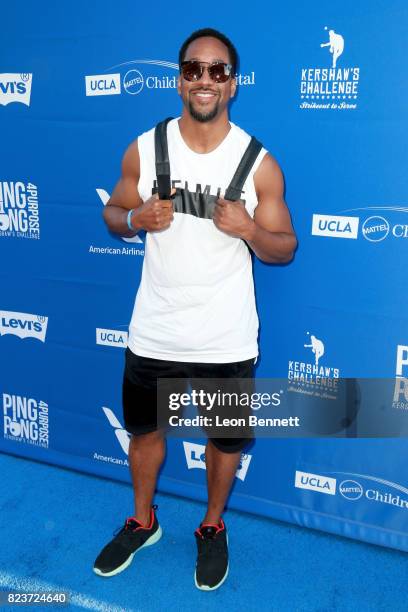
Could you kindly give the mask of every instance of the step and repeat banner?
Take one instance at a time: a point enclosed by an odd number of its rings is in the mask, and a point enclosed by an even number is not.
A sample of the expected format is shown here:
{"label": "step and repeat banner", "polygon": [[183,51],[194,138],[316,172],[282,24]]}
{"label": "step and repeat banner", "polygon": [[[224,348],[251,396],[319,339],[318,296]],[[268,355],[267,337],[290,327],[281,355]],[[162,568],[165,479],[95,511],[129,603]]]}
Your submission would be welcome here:
{"label": "step and repeat banner", "polygon": [[[185,1],[174,5],[159,1],[152,10],[126,0],[81,3],[77,0],[50,3],[45,13],[28,0],[3,6],[0,46],[0,254],[0,394],[2,451],[130,483],[128,464],[129,435],[123,429],[121,390],[127,330],[141,273],[145,243],[143,234],[131,239],[110,235],[101,216],[119,175],[123,153],[131,141],[165,117],[179,115],[182,109],[176,88],[178,48],[194,29],[210,26],[225,32],[237,46],[241,59],[237,76],[239,92],[231,107],[231,120],[261,140],[283,168],[287,201],[300,244],[293,262],[282,267],[253,262],[261,327],[257,377],[286,379],[298,398],[311,403],[340,380],[393,380],[391,399],[382,403],[373,398],[373,410],[383,412],[384,432],[358,437],[358,427],[339,437],[258,439],[242,457],[228,506],[386,546],[408,550],[407,440],[400,432],[388,433],[387,418],[408,419],[408,318],[407,314],[408,252],[406,37],[408,15],[405,1],[347,2],[328,7],[327,2],[259,3],[253,12],[222,2],[208,2],[202,14],[193,14]],[[206,499],[204,450],[205,439],[171,438],[158,489],[198,499]]]}

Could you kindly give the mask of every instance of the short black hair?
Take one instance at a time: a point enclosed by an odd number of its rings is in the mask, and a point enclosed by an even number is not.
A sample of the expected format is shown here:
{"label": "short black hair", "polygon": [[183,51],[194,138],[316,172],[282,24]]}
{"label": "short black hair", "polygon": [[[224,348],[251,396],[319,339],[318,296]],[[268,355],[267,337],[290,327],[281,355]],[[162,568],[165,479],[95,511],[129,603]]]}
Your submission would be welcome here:
{"label": "short black hair", "polygon": [[189,45],[196,39],[204,37],[212,37],[217,39],[225,45],[228,49],[230,60],[232,67],[232,74],[235,75],[237,70],[238,60],[238,54],[236,49],[232,42],[222,33],[212,28],[204,28],[193,32],[184,42],[181,47],[179,53],[179,64],[180,66],[185,57],[186,51]]}

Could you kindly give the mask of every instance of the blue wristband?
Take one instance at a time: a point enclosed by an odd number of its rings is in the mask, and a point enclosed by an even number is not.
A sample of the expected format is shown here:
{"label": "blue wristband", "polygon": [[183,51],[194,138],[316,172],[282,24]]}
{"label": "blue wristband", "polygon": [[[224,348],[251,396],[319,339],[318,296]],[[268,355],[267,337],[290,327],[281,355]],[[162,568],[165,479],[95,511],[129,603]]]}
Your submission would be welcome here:
{"label": "blue wristband", "polygon": [[133,213],[135,209],[130,209],[127,216],[127,223],[129,230],[133,231],[134,232],[136,231],[131,222],[132,214]]}

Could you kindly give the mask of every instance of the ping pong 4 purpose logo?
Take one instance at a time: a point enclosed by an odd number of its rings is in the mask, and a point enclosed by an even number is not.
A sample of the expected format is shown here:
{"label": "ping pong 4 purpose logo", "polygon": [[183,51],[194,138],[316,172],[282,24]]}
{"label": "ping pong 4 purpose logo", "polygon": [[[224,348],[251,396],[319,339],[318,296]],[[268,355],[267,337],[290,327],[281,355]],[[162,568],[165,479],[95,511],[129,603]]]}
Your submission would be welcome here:
{"label": "ping pong 4 purpose logo", "polygon": [[393,401],[393,407],[402,410],[408,410],[408,345],[397,345],[396,368],[396,376]]}
{"label": "ping pong 4 purpose logo", "polygon": [[[183,445],[188,469],[206,469],[205,458],[205,445],[183,441]],[[236,476],[239,480],[244,481],[246,477],[252,457],[252,455],[241,453],[240,463],[236,472]]]}
{"label": "ping pong 4 purpose logo", "polygon": [[19,181],[14,182],[0,181],[0,236],[35,239],[40,239],[39,207],[38,202],[38,187],[30,182],[26,183]]}
{"label": "ping pong 4 purpose logo", "polygon": [[43,401],[12,394],[2,393],[3,411],[4,438],[11,441],[21,443],[26,443],[47,448],[49,444],[49,411],[48,404]]}
{"label": "ping pong 4 purpose logo", "polygon": [[[322,66],[301,68],[300,89],[300,109],[323,110],[355,110],[357,107],[358,91],[360,75],[360,68],[355,66],[351,67],[345,67],[341,66],[345,49],[345,40],[342,34],[326,27],[324,28],[329,38],[320,42]],[[317,40],[314,46],[318,47]]]}

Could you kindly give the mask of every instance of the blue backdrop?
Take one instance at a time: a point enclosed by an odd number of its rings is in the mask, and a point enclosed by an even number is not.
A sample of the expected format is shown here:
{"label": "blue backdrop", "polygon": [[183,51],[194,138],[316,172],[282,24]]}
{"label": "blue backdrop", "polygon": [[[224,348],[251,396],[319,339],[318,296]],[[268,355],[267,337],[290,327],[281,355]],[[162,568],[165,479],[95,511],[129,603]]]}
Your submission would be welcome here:
{"label": "blue backdrop", "polygon": [[[329,377],[397,377],[392,409],[408,415],[408,318],[406,314],[408,225],[407,175],[406,34],[408,11],[404,0],[329,4],[320,0],[313,3],[258,3],[255,11],[219,0],[207,2],[204,10],[191,15],[191,2],[157,3],[152,11],[127,0],[82,3],[77,0],[50,3],[43,14],[36,3],[25,0],[3,6],[0,45],[0,116],[2,140],[0,174],[0,244],[1,256],[0,345],[1,365],[0,392],[3,426],[0,448],[4,451],[128,482],[127,454],[128,436],[122,427],[121,384],[127,329],[140,276],[144,250],[143,237],[129,241],[108,234],[101,213],[118,178],[123,151],[133,139],[165,117],[180,114],[180,103],[175,87],[178,46],[196,28],[210,26],[227,32],[240,52],[239,93],[231,108],[231,120],[258,137],[275,156],[286,174],[286,196],[300,244],[294,263],[280,267],[255,262],[257,301],[261,323],[259,377],[291,377],[297,369],[310,369],[316,362],[311,336],[320,348],[319,366],[324,366]],[[408,550],[408,484],[406,479],[407,439],[259,439],[242,460],[229,506],[387,546]],[[205,499],[204,441],[171,439],[159,489]]]}

